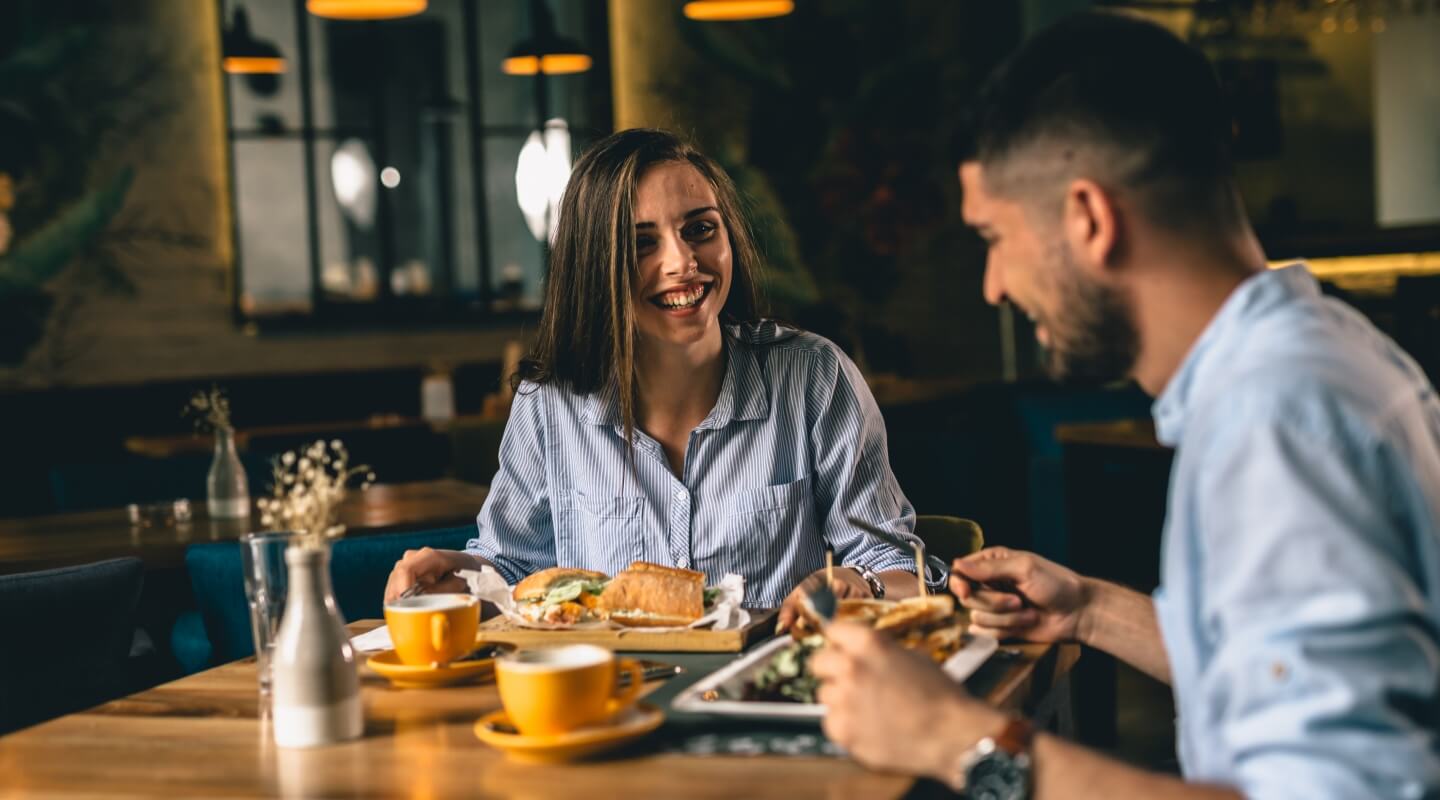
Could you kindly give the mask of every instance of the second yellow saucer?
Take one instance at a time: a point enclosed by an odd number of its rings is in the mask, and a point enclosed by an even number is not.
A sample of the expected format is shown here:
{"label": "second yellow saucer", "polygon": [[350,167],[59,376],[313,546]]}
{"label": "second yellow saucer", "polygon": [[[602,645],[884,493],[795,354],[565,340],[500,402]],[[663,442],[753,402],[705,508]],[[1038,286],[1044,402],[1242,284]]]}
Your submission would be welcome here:
{"label": "second yellow saucer", "polygon": [[567,733],[545,736],[524,736],[515,731],[503,709],[485,715],[475,723],[475,734],[481,741],[503,751],[513,761],[532,764],[551,764],[583,758],[616,748],[640,738],[659,727],[665,719],[663,711],[653,705],[642,702],[607,723],[581,728]]}
{"label": "second yellow saucer", "polygon": [[393,649],[372,655],[367,661],[369,667],[386,678],[395,686],[401,688],[431,688],[448,686],[493,675],[494,657],[454,662],[440,666],[424,665],[417,666],[404,664]]}

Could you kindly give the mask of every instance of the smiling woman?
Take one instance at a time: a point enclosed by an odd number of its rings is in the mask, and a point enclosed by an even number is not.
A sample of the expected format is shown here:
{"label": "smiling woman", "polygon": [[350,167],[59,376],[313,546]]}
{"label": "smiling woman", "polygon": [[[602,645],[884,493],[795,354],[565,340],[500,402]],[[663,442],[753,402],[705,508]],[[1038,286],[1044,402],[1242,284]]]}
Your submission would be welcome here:
{"label": "smiling woman", "polygon": [[756,290],[759,259],[733,183],[712,160],[663,130],[626,130],[600,141],[578,161],[562,202],[539,337],[520,369],[518,389],[500,452],[500,466],[466,552],[420,551],[397,563],[386,594],[397,594],[417,582],[436,592],[452,587],[454,570],[492,564],[512,583],[555,564],[614,574],[638,560],[703,571],[712,584],[731,572],[746,578],[746,606],[793,606],[797,584],[822,580],[826,549],[851,568],[835,571],[840,596],[916,593],[912,553],[847,524],[855,516],[913,541],[914,513],[889,468],[883,420],[856,366],[828,340],[763,319]]}

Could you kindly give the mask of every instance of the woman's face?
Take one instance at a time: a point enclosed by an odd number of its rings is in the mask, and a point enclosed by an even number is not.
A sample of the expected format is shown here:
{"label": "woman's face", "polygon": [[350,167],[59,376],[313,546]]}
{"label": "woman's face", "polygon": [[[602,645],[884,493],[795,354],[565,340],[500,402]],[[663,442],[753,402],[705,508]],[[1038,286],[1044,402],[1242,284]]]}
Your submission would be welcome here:
{"label": "woman's face", "polygon": [[728,295],[732,271],[729,234],[711,184],[689,163],[675,162],[653,165],[641,175],[636,192],[636,248],[639,270],[638,290],[634,302],[640,335],[652,342],[689,346],[719,332],[718,317]]}

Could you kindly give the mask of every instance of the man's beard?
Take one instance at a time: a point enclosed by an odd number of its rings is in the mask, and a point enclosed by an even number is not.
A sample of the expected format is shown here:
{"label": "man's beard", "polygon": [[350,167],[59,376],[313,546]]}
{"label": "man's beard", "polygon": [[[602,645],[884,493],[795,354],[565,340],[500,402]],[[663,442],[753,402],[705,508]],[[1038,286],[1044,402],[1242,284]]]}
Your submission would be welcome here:
{"label": "man's beard", "polygon": [[1139,348],[1139,338],[1127,301],[1119,291],[1087,279],[1062,246],[1050,262],[1056,270],[1056,286],[1060,301],[1057,316],[1048,326],[1051,343],[1044,357],[1046,371],[1056,380],[1089,383],[1105,383],[1127,378],[1135,365]]}

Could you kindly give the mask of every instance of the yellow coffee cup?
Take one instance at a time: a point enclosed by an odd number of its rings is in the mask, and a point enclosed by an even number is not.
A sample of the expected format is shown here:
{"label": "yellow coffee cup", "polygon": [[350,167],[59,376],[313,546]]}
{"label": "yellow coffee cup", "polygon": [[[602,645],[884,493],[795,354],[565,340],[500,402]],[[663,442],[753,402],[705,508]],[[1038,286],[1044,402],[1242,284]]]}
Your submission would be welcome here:
{"label": "yellow coffee cup", "polygon": [[479,598],[465,594],[429,594],[400,599],[385,605],[384,614],[394,648],[402,663],[413,666],[444,665],[459,658],[475,649],[479,620]]}
{"label": "yellow coffee cup", "polygon": [[[524,650],[497,658],[495,669],[497,684],[502,703],[511,722],[522,735],[540,736],[564,733],[589,724],[602,722],[631,706],[636,701],[643,687],[643,668],[632,659],[618,659],[609,651],[598,646],[581,644],[561,647]],[[629,675],[629,685],[621,691],[617,679],[621,671]]]}

